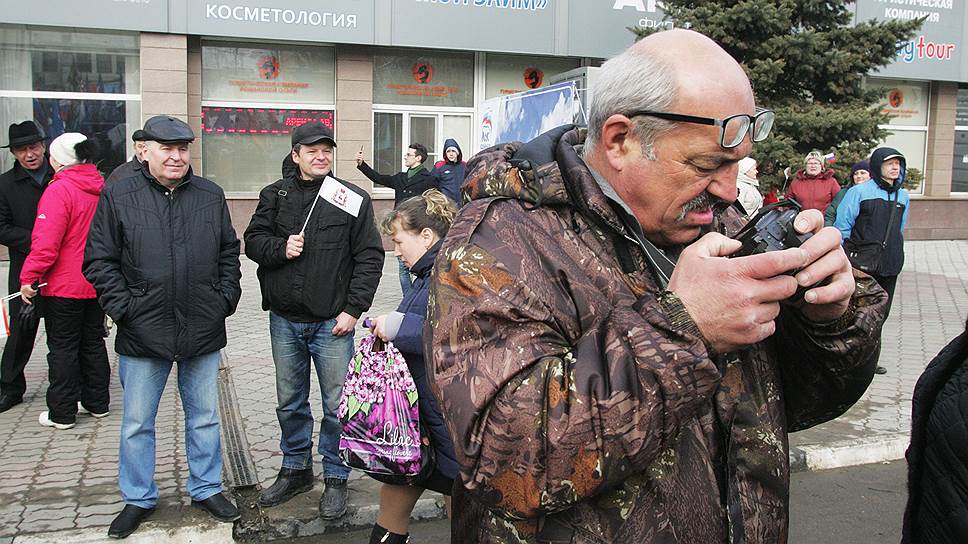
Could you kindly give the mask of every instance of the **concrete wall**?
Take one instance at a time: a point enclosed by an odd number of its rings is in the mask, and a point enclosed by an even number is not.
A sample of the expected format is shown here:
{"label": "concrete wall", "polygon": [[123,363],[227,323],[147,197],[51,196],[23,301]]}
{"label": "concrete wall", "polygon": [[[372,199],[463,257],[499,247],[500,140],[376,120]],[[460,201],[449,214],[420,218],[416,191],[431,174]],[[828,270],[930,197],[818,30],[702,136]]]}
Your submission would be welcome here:
{"label": "concrete wall", "polygon": [[142,100],[142,121],[156,115],[172,115],[188,122],[189,108],[187,90],[188,86],[187,37],[183,35],[141,33],[140,53]]}
{"label": "concrete wall", "polygon": [[957,84],[949,82],[932,82],[931,87],[930,107],[928,122],[929,129],[925,162],[925,185],[923,194],[927,197],[944,197],[949,195],[951,186],[954,142],[954,135],[956,112]]}

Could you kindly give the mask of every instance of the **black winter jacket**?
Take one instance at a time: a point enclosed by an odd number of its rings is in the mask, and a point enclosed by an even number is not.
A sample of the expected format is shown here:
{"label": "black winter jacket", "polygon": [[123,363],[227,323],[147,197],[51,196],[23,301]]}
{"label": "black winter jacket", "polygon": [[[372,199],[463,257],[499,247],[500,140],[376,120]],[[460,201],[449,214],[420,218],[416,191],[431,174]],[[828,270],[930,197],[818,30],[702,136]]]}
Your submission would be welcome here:
{"label": "black winter jacket", "polygon": [[110,184],[118,180],[130,177],[142,168],[142,164],[136,159],[132,159],[116,167],[105,180],[105,184]]}
{"label": "black winter jacket", "polygon": [[902,544],[962,544],[968,541],[968,331],[948,344],[927,367],[919,379],[914,391],[912,413],[911,443],[906,454],[909,467],[908,476],[908,500],[902,534]]}
{"label": "black winter jacket", "polygon": [[409,198],[420,195],[425,191],[432,188],[438,188],[439,181],[425,168],[416,173],[412,178],[408,178],[406,170],[392,175],[383,175],[372,169],[365,161],[356,167],[372,182],[394,189],[395,193],[395,207]]}
{"label": "black winter jacket", "polygon": [[144,169],[139,169],[131,175],[106,186],[101,195],[88,237],[82,271],[95,288],[102,308],[118,323],[117,352],[125,355],[179,361],[218,350],[226,345],[225,318],[234,312],[241,296],[240,244],[232,225],[223,190],[216,184],[189,171],[184,181],[173,190],[165,188]]}
{"label": "black winter jacket", "polygon": [[[39,200],[45,188],[53,176],[53,169],[48,166],[42,186],[38,186],[33,180],[27,170],[22,167],[19,162],[15,162],[14,166],[0,176],[0,243],[8,247],[11,265],[11,278],[16,268],[16,277],[19,282],[19,272],[30,250],[32,232]],[[49,159],[45,156],[45,162]]]}
{"label": "black winter jacket", "polygon": [[351,183],[339,180],[344,185],[364,198],[357,218],[320,197],[306,229],[303,253],[292,261],[285,257],[288,236],[300,233],[321,183],[298,181],[294,176],[278,180],[261,191],[257,207],[244,234],[246,255],[259,265],[258,273],[262,294],[262,307],[294,322],[315,322],[335,318],[342,312],[357,318],[370,307],[382,274],[384,255],[381,238],[375,224],[372,205],[368,193]]}

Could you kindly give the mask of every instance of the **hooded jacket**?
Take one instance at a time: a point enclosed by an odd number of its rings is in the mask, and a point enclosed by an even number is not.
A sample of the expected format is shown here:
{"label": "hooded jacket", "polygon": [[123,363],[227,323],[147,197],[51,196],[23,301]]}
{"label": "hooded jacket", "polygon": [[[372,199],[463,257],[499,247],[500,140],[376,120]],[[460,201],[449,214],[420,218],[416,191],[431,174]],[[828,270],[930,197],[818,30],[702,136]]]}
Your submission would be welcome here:
{"label": "hooded jacket", "polygon": [[445,140],[444,147],[446,158],[446,150],[451,147],[455,147],[458,151],[458,155],[457,160],[453,162],[445,160],[439,161],[435,164],[435,168],[431,173],[438,180],[439,186],[439,190],[454,201],[460,207],[462,205],[461,188],[463,184],[466,173],[466,166],[463,161],[462,150],[455,139],[450,138]]}
{"label": "hooded jacket", "polygon": [[[910,198],[907,190],[902,188],[906,173],[906,160],[893,148],[882,147],[875,150],[870,159],[870,170],[872,181],[850,187],[837,209],[834,226],[841,231],[843,240],[868,241],[882,241],[887,240],[877,271],[878,276],[894,276],[899,274],[904,265],[903,234],[908,219]],[[893,155],[899,155],[901,168],[899,177],[893,184],[889,184],[881,175],[881,168],[884,158]],[[893,224],[888,232],[892,206],[897,208]]]}
{"label": "hooded jacket", "polygon": [[37,217],[32,234],[31,250],[24,264],[20,277],[21,284],[48,283],[42,290],[42,295],[76,299],[96,299],[95,289],[83,275],[81,270],[87,238],[100,195],[105,183],[94,164],[78,164],[62,169],[56,173],[40,200],[37,210]]}
{"label": "hooded jacket", "polygon": [[805,209],[817,209],[823,214],[841,188],[835,177],[834,169],[826,168],[815,176],[808,175],[804,169],[799,170],[786,193],[786,198],[794,198]]}
{"label": "hooded jacket", "polygon": [[[856,274],[857,288],[845,315],[832,323],[812,323],[784,302],[773,337],[729,356],[712,356],[682,305],[660,301],[661,290],[645,254],[575,149],[584,142],[584,132],[565,125],[526,144],[506,144],[486,150],[471,159],[464,191],[470,199],[449,231],[435,263],[426,331],[432,384],[452,436],[460,469],[454,495],[452,534],[460,543],[725,543],[770,544],[786,542],[789,470],[787,433],[813,426],[842,414],[863,393],[873,376],[887,296],[869,276]],[[733,209],[721,224],[731,233],[743,224]]]}
{"label": "hooded jacket", "polygon": [[854,178],[854,174],[861,169],[870,173],[870,161],[865,159],[856,163],[853,165],[846,181],[846,185],[837,193],[824,214],[825,222],[825,226],[833,226],[836,220],[837,213],[837,209],[842,201],[848,190],[855,185]]}

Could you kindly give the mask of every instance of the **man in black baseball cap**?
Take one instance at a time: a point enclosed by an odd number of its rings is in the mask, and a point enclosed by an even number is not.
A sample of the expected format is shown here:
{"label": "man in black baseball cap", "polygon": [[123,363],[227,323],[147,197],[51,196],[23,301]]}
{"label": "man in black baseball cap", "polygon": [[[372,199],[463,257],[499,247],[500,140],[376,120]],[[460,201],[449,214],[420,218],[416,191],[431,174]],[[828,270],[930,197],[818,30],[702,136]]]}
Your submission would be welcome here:
{"label": "man in black baseball cap", "polygon": [[[53,175],[53,169],[49,166],[44,141],[47,135],[32,119],[9,126],[7,144],[2,147],[10,149],[15,159],[13,167],[0,176],[0,243],[8,247],[10,262],[8,287],[12,293],[20,289],[20,274],[22,266],[30,250],[32,231],[39,199]],[[31,355],[37,330],[37,322],[33,320],[22,321],[15,318],[10,321],[10,330],[0,362],[0,412],[4,412],[21,402],[27,388],[23,371]],[[9,316],[19,316],[21,300],[17,297],[9,302]]]}
{"label": "man in black baseball cap", "polygon": [[354,354],[353,330],[361,314],[370,308],[382,271],[384,253],[368,193],[355,185],[332,176],[335,141],[331,128],[314,121],[296,127],[291,134],[293,168],[284,170],[283,178],[262,189],[257,207],[244,234],[246,255],[258,264],[264,310],[269,310],[269,331],[273,349],[278,401],[277,414],[281,430],[282,463],[276,481],[259,495],[261,506],[275,506],[313,488],[313,432],[314,420],[309,399],[311,379],[307,368],[316,364],[323,411],[317,448],[322,460],[325,489],[318,506],[323,519],[337,519],[346,512],[349,469],[338,457],[340,425],[336,416],[347,362]]}
{"label": "man in black baseball cap", "polygon": [[[155,508],[160,494],[154,481],[157,408],[174,361],[178,363],[178,386],[183,408],[188,443],[196,445],[186,451],[190,475],[187,487],[193,503],[205,508],[216,520],[230,522],[240,518],[238,509],[223,493],[217,390],[220,349],[226,346],[225,319],[234,312],[241,296],[240,245],[232,224],[222,187],[193,173],[190,167],[192,130],[185,122],[167,115],[149,118],[143,129],[147,150],[139,168],[106,186],[91,224],[82,270],[97,292],[105,312],[118,324],[115,348],[118,354],[124,406],[121,427],[118,480],[124,507],[109,527],[108,536],[122,539],[132,533]],[[165,210],[161,213],[148,213],[144,210]]]}

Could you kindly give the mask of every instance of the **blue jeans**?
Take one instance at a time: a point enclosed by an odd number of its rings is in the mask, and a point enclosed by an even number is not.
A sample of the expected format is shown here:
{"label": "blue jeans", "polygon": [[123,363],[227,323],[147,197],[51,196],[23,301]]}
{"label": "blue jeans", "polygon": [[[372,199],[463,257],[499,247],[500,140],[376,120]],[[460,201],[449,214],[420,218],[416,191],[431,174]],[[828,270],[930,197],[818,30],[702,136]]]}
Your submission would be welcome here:
{"label": "blue jeans", "polygon": [[409,270],[404,263],[402,259],[398,257],[398,268],[399,280],[403,296],[405,297],[412,287],[412,279]]}
{"label": "blue jeans", "polygon": [[[160,400],[173,364],[162,359],[135,357],[121,355],[119,367],[120,380],[123,388],[123,411],[119,460],[119,485],[124,503],[151,509],[157,503],[159,492],[154,480],[156,453],[155,421]],[[217,382],[220,357],[218,351],[179,361],[177,375],[179,392],[185,416],[185,439],[189,469],[188,490],[192,499],[198,501],[204,500],[222,491],[221,479],[222,467],[218,406],[218,391]]]}
{"label": "blue jeans", "polygon": [[314,418],[308,401],[310,392],[310,358],[315,367],[322,399],[323,415],[320,425],[318,451],[323,460],[324,477],[346,479],[351,470],[339,460],[338,451],[341,426],[336,415],[347,368],[354,351],[354,335],[334,336],[332,330],[336,323],[335,319],[305,323],[292,322],[270,311],[270,330],[272,353],[276,371],[276,384],[278,404],[276,411],[282,434],[279,444],[283,454],[282,468],[298,470],[312,468],[312,437]]}

